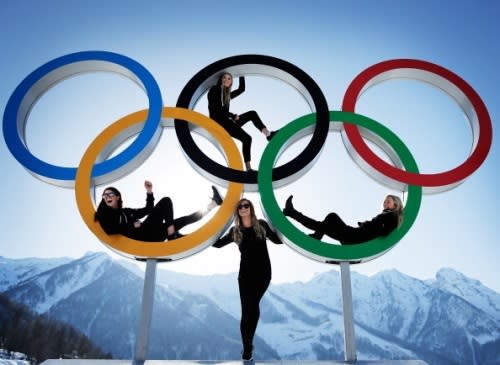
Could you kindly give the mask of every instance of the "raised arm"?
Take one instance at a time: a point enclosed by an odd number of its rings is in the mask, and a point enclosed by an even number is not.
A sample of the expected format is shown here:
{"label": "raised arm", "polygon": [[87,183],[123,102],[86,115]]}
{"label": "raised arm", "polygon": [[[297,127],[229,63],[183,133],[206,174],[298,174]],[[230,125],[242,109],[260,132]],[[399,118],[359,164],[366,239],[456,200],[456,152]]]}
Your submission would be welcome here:
{"label": "raised arm", "polygon": [[245,80],[244,76],[240,76],[239,79],[239,84],[237,89],[232,91],[231,94],[231,99],[232,99],[238,96],[244,92],[245,90]]}

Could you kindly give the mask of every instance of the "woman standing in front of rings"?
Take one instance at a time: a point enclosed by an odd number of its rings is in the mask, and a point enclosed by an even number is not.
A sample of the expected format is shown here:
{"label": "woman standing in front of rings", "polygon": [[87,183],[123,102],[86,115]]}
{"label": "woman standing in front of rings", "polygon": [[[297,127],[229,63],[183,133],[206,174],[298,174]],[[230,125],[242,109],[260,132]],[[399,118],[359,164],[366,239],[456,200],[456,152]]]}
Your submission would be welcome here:
{"label": "woman standing in front of rings", "polygon": [[242,126],[249,121],[270,140],[276,132],[270,132],[261,120],[256,111],[249,111],[240,115],[229,112],[230,104],[230,100],[238,96],[245,91],[245,78],[240,75],[238,89],[231,91],[233,80],[232,75],[228,72],[224,72],[219,76],[217,84],[211,87],[208,93],[208,102],[209,116],[223,127],[232,137],[242,141],[243,154],[245,165],[247,171],[253,171],[251,167],[251,146],[252,140],[251,136],[242,129]]}
{"label": "woman standing in front of rings", "polygon": [[257,219],[253,205],[250,200],[244,198],[239,201],[235,213],[235,225],[230,228],[229,232],[217,240],[213,246],[219,248],[233,242],[237,244],[241,255],[238,281],[241,305],[241,315],[240,328],[243,345],[242,360],[252,360],[253,340],[260,315],[259,304],[271,281],[271,265],[266,240],[268,238],[277,245],[282,243],[280,239],[265,220]]}

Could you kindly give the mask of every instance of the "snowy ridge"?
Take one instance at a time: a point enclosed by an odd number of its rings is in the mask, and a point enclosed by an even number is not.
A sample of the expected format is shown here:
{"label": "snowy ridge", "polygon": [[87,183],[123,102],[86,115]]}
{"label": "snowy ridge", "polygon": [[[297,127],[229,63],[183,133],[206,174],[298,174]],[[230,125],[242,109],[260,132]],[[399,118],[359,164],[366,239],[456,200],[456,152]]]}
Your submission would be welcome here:
{"label": "snowy ridge", "polygon": [[464,275],[450,268],[442,268],[436,275],[436,280],[432,283],[435,287],[449,292],[462,298],[490,315],[494,318],[499,319],[500,317],[500,294],[486,287],[478,280],[468,278]]}
{"label": "snowy ridge", "polygon": [[[369,277],[353,272],[351,278],[359,357],[368,359],[387,358],[417,358],[416,353],[434,352],[429,363],[446,363],[444,359],[459,357],[459,363],[477,364],[477,346],[500,342],[500,316],[486,316],[473,304],[442,285],[438,288],[433,284],[407,276],[395,270],[388,270]],[[272,285],[261,303],[261,319],[257,333],[285,359],[323,359],[333,352],[343,353],[343,334],[342,309],[339,272],[333,270],[318,275],[306,283],[297,282],[292,284]],[[239,300],[237,293],[231,297],[229,287],[222,294],[214,295],[221,289],[214,287],[214,282],[223,282],[237,291],[236,277],[228,282],[229,276],[220,278],[210,277],[203,278],[170,272],[160,276],[159,281],[173,287],[181,285],[195,291],[200,291],[214,300],[235,319],[239,319]],[[485,293],[488,300],[483,302],[499,305],[498,294],[472,279],[463,277],[461,293]],[[455,350],[458,343],[461,350]]]}
{"label": "snowy ridge", "polygon": [[0,291],[6,291],[12,284],[17,284],[28,278],[32,277],[40,273],[72,261],[74,259],[68,258],[52,258],[48,259],[40,258],[33,258],[11,259],[0,256]]}
{"label": "snowy ridge", "polygon": [[[38,313],[43,313],[50,309],[53,305],[96,280],[103,272],[107,265],[111,264],[111,258],[105,254],[95,253],[90,253],[77,260],[56,267],[43,272],[23,281],[20,285],[16,287],[15,294],[11,296],[11,299],[25,303]],[[6,291],[9,294],[11,290]]]}
{"label": "snowy ridge", "polygon": [[[499,295],[479,282],[451,269],[443,269],[438,272],[435,280],[421,281],[394,270],[384,271],[370,277],[351,272],[357,354],[359,359],[421,359],[432,365],[471,364],[495,364],[500,362],[500,334]],[[133,264],[113,260],[105,254],[88,254],[81,258],[37,274],[10,287],[7,293],[12,298],[75,326],[116,357],[127,358],[132,355],[143,285],[143,273]],[[239,331],[240,306],[236,273],[224,275],[198,276],[167,271],[158,267],[150,350],[152,358],[187,359],[198,358],[218,360],[238,358],[241,345]],[[343,321],[339,271],[332,270],[317,275],[308,282],[298,282],[271,286],[261,302],[261,315],[254,343],[257,357],[261,359],[324,360],[343,358]]]}

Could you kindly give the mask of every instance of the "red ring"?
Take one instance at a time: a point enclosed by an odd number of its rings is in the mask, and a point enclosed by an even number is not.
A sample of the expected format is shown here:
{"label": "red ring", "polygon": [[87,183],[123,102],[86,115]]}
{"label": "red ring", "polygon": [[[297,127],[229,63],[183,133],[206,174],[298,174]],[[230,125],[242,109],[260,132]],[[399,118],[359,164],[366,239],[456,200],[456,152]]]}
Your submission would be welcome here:
{"label": "red ring", "polygon": [[350,84],[344,96],[342,111],[355,112],[355,105],[359,96],[369,87],[368,83],[377,76],[389,71],[399,69],[415,69],[425,71],[437,75],[451,83],[463,93],[471,104],[477,116],[479,128],[477,144],[469,157],[460,165],[450,170],[441,173],[429,174],[422,174],[405,171],[391,165],[380,158],[369,148],[363,139],[357,126],[345,123],[343,127],[350,142],[355,150],[370,166],[388,177],[400,182],[419,186],[434,187],[450,185],[460,182],[473,173],[484,161],[489,151],[492,141],[492,128],[490,116],[482,100],[472,87],[460,77],[452,72],[438,65],[419,60],[407,59],[395,59],[382,62],[371,66],[360,73]]}

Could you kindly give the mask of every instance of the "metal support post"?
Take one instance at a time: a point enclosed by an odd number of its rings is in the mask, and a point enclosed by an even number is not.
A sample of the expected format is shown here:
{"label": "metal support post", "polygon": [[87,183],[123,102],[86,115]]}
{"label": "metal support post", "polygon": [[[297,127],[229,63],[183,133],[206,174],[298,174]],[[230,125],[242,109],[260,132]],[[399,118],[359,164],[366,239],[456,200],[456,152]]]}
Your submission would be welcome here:
{"label": "metal support post", "polygon": [[345,361],[350,362],[356,362],[355,336],[354,329],[353,308],[352,299],[352,293],[350,271],[350,266],[349,262],[340,262],[341,285],[342,289],[343,316],[344,322],[344,339]]}
{"label": "metal support post", "polygon": [[134,358],[135,362],[141,361],[145,361],[147,354],[153,307],[156,276],[157,259],[147,259],[143,293],[141,313],[137,334],[136,341],[135,354]]}

